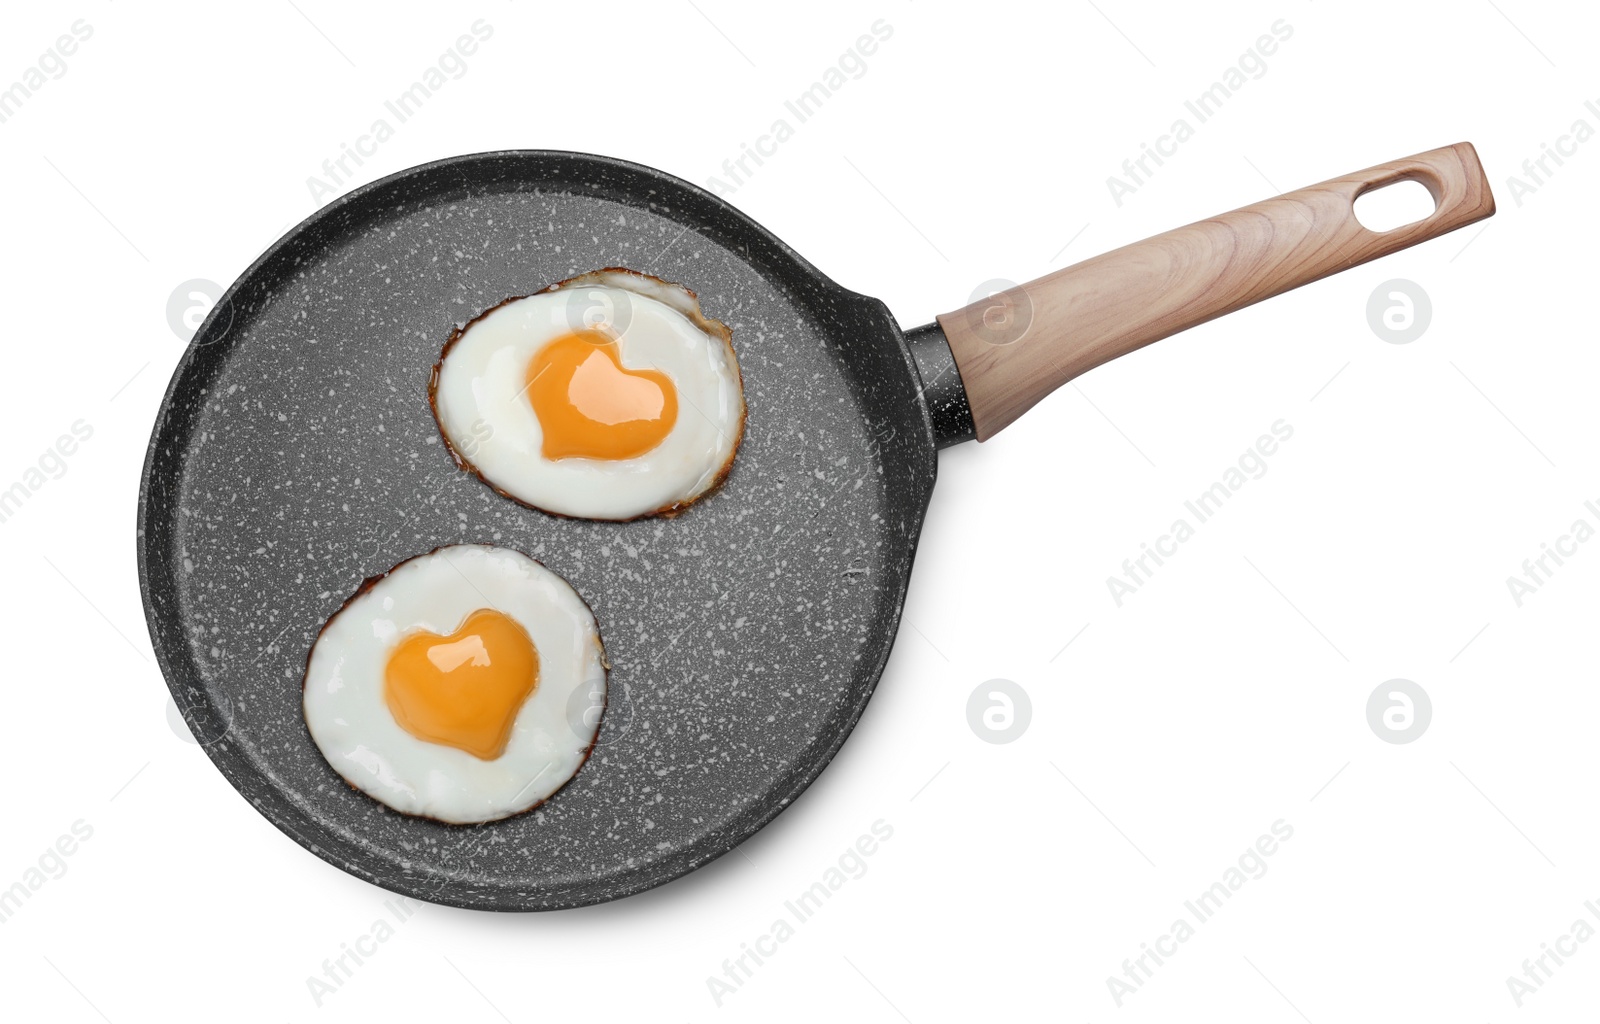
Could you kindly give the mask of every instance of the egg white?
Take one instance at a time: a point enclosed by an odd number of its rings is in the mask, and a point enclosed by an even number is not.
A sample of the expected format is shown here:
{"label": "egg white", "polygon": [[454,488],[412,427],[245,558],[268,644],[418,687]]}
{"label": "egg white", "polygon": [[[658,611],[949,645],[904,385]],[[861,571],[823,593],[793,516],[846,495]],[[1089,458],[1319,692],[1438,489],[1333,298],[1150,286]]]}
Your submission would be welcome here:
{"label": "egg white", "polygon": [[[676,509],[702,496],[725,476],[743,431],[745,410],[740,373],[731,344],[702,318],[692,295],[674,285],[630,272],[613,270],[584,275],[538,294],[508,301],[469,324],[451,340],[436,370],[431,394],[438,424],[456,457],[496,489],[530,506],[566,516],[606,520],[625,520]],[[616,461],[575,457],[552,460],[542,454],[543,431],[527,394],[527,367],[543,346],[574,329],[574,309],[626,309],[618,340],[618,355],[624,369],[654,369],[668,376],[678,394],[677,422],[658,446],[635,458]]]}
{"label": "egg white", "polygon": [[[606,671],[597,624],[587,604],[563,578],[520,552],[487,546],[461,545],[442,548],[402,563],[349,602],[329,620],[311,651],[304,686],[304,715],[312,738],[332,767],[352,785],[399,812],[460,824],[490,821],[520,813],[544,801],[571,778],[587,759],[597,734],[606,691]],[[539,660],[539,682],[518,713],[504,754],[489,762],[455,747],[420,740],[398,725],[384,698],[384,676],[390,654],[409,635],[424,630],[444,636],[454,632],[471,612],[489,607],[520,623],[533,641]]]}

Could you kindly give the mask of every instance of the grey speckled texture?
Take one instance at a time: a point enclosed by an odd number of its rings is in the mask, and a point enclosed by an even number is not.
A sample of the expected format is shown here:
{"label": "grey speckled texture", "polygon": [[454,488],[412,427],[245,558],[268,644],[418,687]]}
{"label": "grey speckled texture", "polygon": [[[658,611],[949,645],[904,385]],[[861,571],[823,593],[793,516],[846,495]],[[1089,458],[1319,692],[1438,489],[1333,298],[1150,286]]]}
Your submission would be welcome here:
{"label": "grey speckled texture", "polygon": [[[611,900],[668,881],[731,849],[790,803],[829,761],[863,710],[891,644],[936,466],[932,430],[900,332],[883,304],[837,287],[746,217],[695,187],[639,166],[575,154],[520,152],[456,158],[397,174],[329,205],[268,251],[222,299],[177,370],[155,430],[140,497],[140,572],[153,643],[173,692],[219,768],[259,811],[312,852],[359,877],[424,900],[484,909],[543,910]],[[612,663],[611,696],[596,753],[571,784],[532,814],[484,826],[454,827],[397,814],[345,785],[312,745],[299,709],[304,660],[319,627],[365,579],[432,547],[469,541],[522,549],[566,577],[595,610]],[[706,313],[731,325],[750,407],[746,438],[726,486],[676,519],[616,524],[557,519],[516,505],[452,465],[426,404],[428,374],[452,326],[507,297],[610,264],[646,271],[697,290]]]}

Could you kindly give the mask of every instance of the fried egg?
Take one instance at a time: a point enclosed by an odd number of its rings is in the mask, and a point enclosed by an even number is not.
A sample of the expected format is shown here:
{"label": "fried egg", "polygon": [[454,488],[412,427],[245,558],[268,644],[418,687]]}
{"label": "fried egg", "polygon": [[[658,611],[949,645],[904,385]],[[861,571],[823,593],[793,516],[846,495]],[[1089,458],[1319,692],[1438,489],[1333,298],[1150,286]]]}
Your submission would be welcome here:
{"label": "fried egg", "polygon": [[329,620],[309,653],[302,705],[311,738],[332,767],[351,785],[400,812],[461,824],[494,821],[536,807],[569,781],[587,759],[595,741],[606,698],[606,664],[596,620],[585,602],[563,578],[521,552],[488,546],[458,544],[413,558],[368,583]]}
{"label": "fried egg", "polygon": [[746,412],[739,368],[727,326],[703,315],[693,292],[654,277],[616,268],[581,275],[533,295],[507,300],[453,332],[434,369],[429,396],[438,425],[456,461],[504,495],[538,509],[570,517],[611,520],[675,514],[716,487],[727,476],[742,435]]}

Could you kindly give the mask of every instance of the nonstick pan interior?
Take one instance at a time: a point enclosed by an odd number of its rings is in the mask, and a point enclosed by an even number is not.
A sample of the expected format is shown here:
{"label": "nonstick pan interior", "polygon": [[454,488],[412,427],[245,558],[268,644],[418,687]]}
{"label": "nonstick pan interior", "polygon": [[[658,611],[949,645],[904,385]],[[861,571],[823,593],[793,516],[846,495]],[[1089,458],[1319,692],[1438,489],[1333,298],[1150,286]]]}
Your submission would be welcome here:
{"label": "nonstick pan interior", "polygon": [[[726,203],[675,179],[631,164],[574,154],[515,152],[457,158],[400,173],[334,202],[280,241],[235,284],[202,327],[173,380],[156,427],[140,493],[140,574],[153,644],[177,702],[220,770],[260,811],[303,846],[353,874],[407,895],[458,906],[510,910],[552,909],[615,899],[670,880],[731,849],[790,803],[827,764],[861,713],[889,653],[935,468],[932,429],[899,331],[883,304],[839,288]],[[313,746],[299,710],[305,657],[319,627],[364,580],[413,555],[450,543],[490,543],[523,550],[565,576],[595,609],[612,666],[610,696],[595,754],[571,784],[534,812],[491,825],[460,827],[399,815],[345,785]],[[746,436],[727,485],[676,519],[614,524],[558,519],[513,504],[456,467],[440,441],[425,395],[430,370],[452,326],[505,299],[600,266],[625,266],[687,285],[733,332],[750,410]]]}

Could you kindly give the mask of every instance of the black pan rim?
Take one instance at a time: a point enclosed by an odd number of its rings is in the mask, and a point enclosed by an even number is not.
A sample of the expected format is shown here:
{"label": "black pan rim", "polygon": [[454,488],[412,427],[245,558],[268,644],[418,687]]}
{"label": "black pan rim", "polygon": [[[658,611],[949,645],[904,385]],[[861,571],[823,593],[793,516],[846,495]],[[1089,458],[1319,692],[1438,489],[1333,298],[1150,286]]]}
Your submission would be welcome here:
{"label": "black pan rim", "polygon": [[[436,904],[478,911],[525,912],[571,909],[613,901],[661,886],[716,860],[761,830],[792,804],[828,766],[859,723],[892,652],[937,471],[934,425],[925,401],[916,402],[920,432],[918,478],[926,481],[905,532],[906,563],[888,603],[888,634],[857,700],[816,754],[802,754],[786,785],[774,786],[771,803],[735,833],[710,834],[639,869],[617,876],[617,884],[604,893],[569,899],[555,897],[532,903],[504,889],[492,898],[467,899],[444,874],[432,885],[430,876],[397,866],[387,873],[367,869],[362,855],[348,854],[349,841],[303,810],[229,742],[201,743],[209,759],[235,790],[262,816],[301,847],[343,871],[386,890]],[[136,540],[138,581],[153,652],[169,690],[182,707],[192,706],[189,696],[181,692],[175,654],[161,638],[154,592],[164,571],[153,541],[151,495],[159,452],[168,432],[174,402],[196,372],[205,345],[200,343],[223,312],[232,317],[232,303],[241,288],[298,238],[372,196],[423,175],[455,167],[499,160],[554,160],[605,168],[657,181],[667,189],[687,193],[735,221],[812,279],[831,288],[838,298],[868,308],[888,325],[912,382],[921,379],[899,323],[880,300],[841,287],[751,217],[704,188],[654,168],[612,157],[572,151],[520,149],[487,151],[449,157],[403,169],[355,189],[319,208],[282,235],[240,274],[217,301],[176,366],[160,404],[140,476]],[[215,715],[212,692],[204,689],[204,710]],[[257,782],[260,793],[246,790],[246,779]]]}

